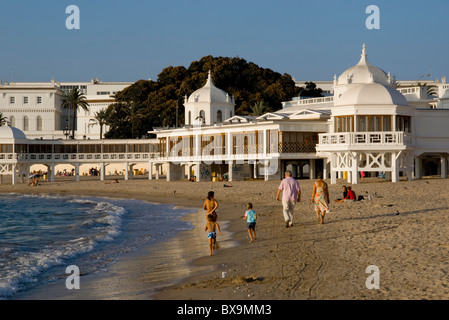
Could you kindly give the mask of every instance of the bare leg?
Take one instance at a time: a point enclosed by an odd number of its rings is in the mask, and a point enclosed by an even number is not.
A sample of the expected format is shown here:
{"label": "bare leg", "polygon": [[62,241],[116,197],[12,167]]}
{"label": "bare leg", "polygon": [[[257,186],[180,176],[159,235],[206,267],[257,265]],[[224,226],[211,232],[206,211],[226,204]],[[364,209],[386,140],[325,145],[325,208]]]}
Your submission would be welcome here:
{"label": "bare leg", "polygon": [[212,256],[213,248],[213,239],[209,239],[209,244],[210,256]]}
{"label": "bare leg", "polygon": [[250,238],[250,243],[253,242],[253,238],[251,233],[251,229],[248,229],[248,233]]}
{"label": "bare leg", "polygon": [[325,223],[324,222],[325,215],[325,211],[324,210],[321,214],[321,224]]}

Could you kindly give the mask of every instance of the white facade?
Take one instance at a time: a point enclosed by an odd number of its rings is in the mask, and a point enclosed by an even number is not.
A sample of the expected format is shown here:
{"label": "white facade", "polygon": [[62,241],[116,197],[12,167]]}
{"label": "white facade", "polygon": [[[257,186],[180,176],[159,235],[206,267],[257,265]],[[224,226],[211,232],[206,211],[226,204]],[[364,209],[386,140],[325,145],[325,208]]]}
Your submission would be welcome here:
{"label": "white facade", "polygon": [[[93,79],[89,82],[52,82],[9,83],[0,81],[0,111],[8,120],[11,126],[16,127],[23,131],[29,139],[58,139],[65,138],[63,131],[65,127],[72,128],[72,111],[61,108],[64,94],[74,88],[78,88],[85,95],[90,107],[88,111],[79,109],[77,114],[76,139],[99,139],[100,127],[92,121],[96,112],[106,108],[114,101],[114,94],[133,84],[129,82],[102,82]],[[103,128],[104,134],[107,128]]]}

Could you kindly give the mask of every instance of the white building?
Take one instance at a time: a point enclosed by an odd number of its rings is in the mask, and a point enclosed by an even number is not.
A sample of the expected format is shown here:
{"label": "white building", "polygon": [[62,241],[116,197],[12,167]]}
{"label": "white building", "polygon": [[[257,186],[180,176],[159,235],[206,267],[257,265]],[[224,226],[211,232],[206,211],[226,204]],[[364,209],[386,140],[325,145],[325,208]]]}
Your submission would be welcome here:
{"label": "white building", "polygon": [[[360,171],[373,176],[385,171],[387,179],[397,183],[401,175],[410,179],[431,175],[439,175],[443,178],[447,178],[449,151],[449,89],[444,78],[433,83],[438,90],[431,94],[421,86],[399,87],[394,77],[368,62],[366,47],[363,46],[361,59],[355,66],[334,77],[332,84],[333,96],[284,102],[281,110],[258,116],[234,116],[234,99],[213,84],[213,74],[210,73],[204,86],[185,98],[186,122],[182,128],[155,128],[151,133],[158,135],[155,140],[103,141],[34,141],[26,139],[18,130],[3,129],[12,137],[1,140],[0,174],[11,174],[17,176],[26,172],[34,163],[44,164],[52,173],[56,164],[67,163],[75,167],[76,173],[84,163],[97,163],[103,168],[113,163],[123,163],[126,173],[142,160],[148,163],[149,179],[158,178],[165,172],[167,181],[186,179],[195,176],[197,181],[225,178],[233,181],[247,178],[282,179],[286,169],[291,170],[296,178],[315,178],[320,171],[334,183],[340,178],[346,178],[349,183],[358,183]],[[8,84],[0,87],[2,105],[9,102],[8,109],[16,111],[25,110],[32,100],[38,105],[37,98],[50,99],[49,113],[53,112],[55,125],[61,127],[64,119],[57,107],[63,90],[58,86],[35,86],[26,90]],[[25,103],[25,92],[36,92],[34,98]],[[21,108],[13,109],[16,99],[21,100]],[[81,120],[78,129],[86,135],[91,133],[82,129]],[[94,97],[103,96],[100,89]]]}
{"label": "white building", "polygon": [[[89,82],[55,82],[52,78],[52,82],[32,82],[10,83],[0,81],[0,111],[8,120],[10,125],[23,131],[29,139],[65,139],[64,128],[72,129],[72,112],[62,108],[63,96],[73,88],[77,88],[85,95],[90,107],[88,111],[78,109],[76,128],[76,139],[99,139],[100,127],[92,120],[96,112],[108,107],[114,100],[114,94],[133,84],[129,82],[103,82],[93,79]],[[107,132],[104,127],[103,133]]]}
{"label": "white building", "polygon": [[[410,179],[436,174],[446,177],[449,148],[449,133],[446,128],[449,121],[448,97],[449,89],[444,80],[431,83],[439,90],[431,94],[422,86],[399,87],[394,77],[373,65],[368,61],[366,48],[364,44],[360,61],[353,67],[334,77],[332,88],[333,96],[308,99],[300,99],[283,103],[283,109],[257,117],[234,116],[220,123],[209,117],[216,112],[213,105],[224,100],[225,92],[203,102],[201,109],[185,108],[197,118],[201,112],[209,116],[205,122],[176,129],[157,129],[151,133],[156,133],[160,143],[160,154],[150,161],[157,166],[167,164],[167,180],[175,180],[195,175],[198,181],[209,180],[212,175],[226,175],[232,180],[262,176],[266,179],[280,179],[287,168],[298,178],[315,178],[317,172],[322,171],[334,184],[337,178],[347,177],[349,182],[358,183],[361,170],[373,176],[385,171],[387,177],[396,183],[402,174]],[[210,74],[206,85],[196,92],[209,90],[213,85]],[[196,93],[188,97],[188,102],[195,100]]]}

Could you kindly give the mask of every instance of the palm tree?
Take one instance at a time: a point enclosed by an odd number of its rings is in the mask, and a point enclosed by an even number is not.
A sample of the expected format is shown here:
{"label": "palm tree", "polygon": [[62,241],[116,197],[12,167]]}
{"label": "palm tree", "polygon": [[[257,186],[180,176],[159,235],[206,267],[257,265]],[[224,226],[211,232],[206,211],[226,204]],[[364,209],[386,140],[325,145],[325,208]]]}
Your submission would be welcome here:
{"label": "palm tree", "polygon": [[2,116],[4,115],[0,112],[0,127],[5,125],[8,124],[8,121],[6,116]]}
{"label": "palm tree", "polygon": [[272,111],[271,107],[265,102],[263,101],[258,101],[251,107],[251,111],[253,112],[249,113],[254,116],[260,116],[267,113]]}
{"label": "palm tree", "polygon": [[104,138],[103,137],[103,126],[107,124],[108,115],[106,111],[106,109],[102,109],[99,111],[94,113],[94,118],[89,120],[89,126],[93,126],[98,124],[100,127],[100,139]]}
{"label": "palm tree", "polygon": [[126,118],[131,124],[131,131],[132,139],[134,139],[134,135],[135,123],[140,119],[144,117],[142,113],[141,108],[137,103],[131,100],[132,101],[126,102],[127,109],[125,107],[125,111],[127,115]]}
{"label": "palm tree", "polygon": [[72,132],[72,136],[73,140],[75,136],[75,131],[76,115],[79,107],[81,107],[83,110],[88,111],[89,107],[89,105],[86,100],[86,97],[77,89],[79,88],[73,88],[70,92],[64,95],[62,107],[68,109],[72,108],[73,112]]}

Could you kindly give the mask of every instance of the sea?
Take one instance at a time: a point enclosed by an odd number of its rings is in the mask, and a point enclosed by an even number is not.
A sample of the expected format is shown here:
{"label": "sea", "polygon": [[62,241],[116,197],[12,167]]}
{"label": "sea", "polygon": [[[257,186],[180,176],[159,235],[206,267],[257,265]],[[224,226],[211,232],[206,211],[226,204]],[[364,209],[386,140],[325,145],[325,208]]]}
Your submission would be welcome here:
{"label": "sea", "polygon": [[192,229],[192,224],[181,218],[197,210],[176,207],[168,204],[160,204],[137,200],[90,197],[50,195],[28,195],[11,193],[0,195],[0,300],[10,300],[34,288],[61,279],[61,267],[82,264],[82,274],[89,274],[101,272],[125,253],[135,250],[143,245],[164,241],[177,233]]}

